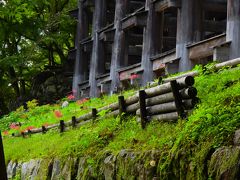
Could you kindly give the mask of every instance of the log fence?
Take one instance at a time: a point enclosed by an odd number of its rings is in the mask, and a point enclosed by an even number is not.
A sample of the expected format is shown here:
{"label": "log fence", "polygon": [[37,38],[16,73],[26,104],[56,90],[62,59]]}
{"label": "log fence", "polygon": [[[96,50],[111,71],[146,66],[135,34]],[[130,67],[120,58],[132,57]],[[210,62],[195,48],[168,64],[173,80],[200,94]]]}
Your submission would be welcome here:
{"label": "log fence", "polygon": [[14,136],[21,136],[25,137],[26,135],[38,133],[46,133],[49,129],[59,128],[60,133],[67,131],[70,127],[75,128],[80,126],[90,121],[95,121],[98,117],[98,113],[102,111],[110,111],[104,117],[119,116],[121,123],[126,115],[129,114],[137,115],[143,129],[146,127],[147,123],[153,119],[160,121],[164,121],[173,122],[179,118],[185,118],[190,110],[192,110],[198,101],[197,97],[197,90],[193,87],[194,83],[194,78],[191,76],[187,76],[179,79],[175,80],[153,87],[140,91],[134,95],[125,99],[124,95],[118,97],[118,102],[109,105],[98,109],[94,108],[88,113],[82,116],[78,117],[73,116],[71,120],[65,122],[62,120],[60,120],[59,124],[55,124],[47,127],[43,126],[41,128],[33,129],[29,132],[27,131],[20,134],[14,134]]}

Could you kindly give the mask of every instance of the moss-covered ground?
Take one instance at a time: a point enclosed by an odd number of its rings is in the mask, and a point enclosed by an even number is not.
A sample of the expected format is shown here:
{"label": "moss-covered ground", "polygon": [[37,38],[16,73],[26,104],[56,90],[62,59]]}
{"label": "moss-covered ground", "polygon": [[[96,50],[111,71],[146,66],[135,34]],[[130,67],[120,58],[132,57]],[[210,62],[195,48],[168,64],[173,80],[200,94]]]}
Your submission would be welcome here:
{"label": "moss-covered ground", "polygon": [[[95,123],[89,123],[77,129],[65,132],[60,135],[58,131],[54,130],[45,134],[34,135],[24,138],[13,138],[8,136],[4,136],[4,145],[6,161],[13,160],[25,161],[36,158],[67,157],[70,155],[75,156],[79,156],[88,155],[94,158],[88,162],[93,164],[97,158],[94,154],[108,151],[114,154],[123,149],[129,149],[139,151],[143,151],[157,149],[162,152],[158,170],[161,177],[184,178],[189,177],[196,178],[205,177],[206,165],[210,155],[218,148],[222,146],[232,146],[232,137],[234,133],[240,126],[240,68],[228,69],[227,68],[216,72],[209,69],[194,79],[196,80],[195,86],[198,90],[198,96],[201,101],[187,120],[180,120],[176,123],[165,123],[153,122],[149,123],[146,129],[142,130],[140,125],[134,116],[127,117],[121,124],[119,118],[110,118],[106,119],[103,117],[99,118]],[[42,112],[32,118],[29,112],[22,113],[21,116],[25,115],[33,122],[43,117],[49,116],[49,122],[51,118],[55,121],[60,121],[53,116],[54,105],[49,111],[45,106],[47,112]],[[87,108],[95,106],[99,107],[105,104],[116,100],[117,96],[111,99],[108,97],[92,100],[83,105]],[[12,121],[6,119],[10,117],[1,120],[1,128],[7,128]],[[70,105],[70,107],[74,106],[66,119],[71,117],[74,113],[73,109],[79,109],[79,105]],[[41,121],[35,126],[39,126],[46,122]],[[186,169],[190,166],[191,170],[186,173]],[[28,121],[21,120],[29,126]],[[62,110],[63,114],[68,110]],[[81,115],[80,109],[77,115]]]}

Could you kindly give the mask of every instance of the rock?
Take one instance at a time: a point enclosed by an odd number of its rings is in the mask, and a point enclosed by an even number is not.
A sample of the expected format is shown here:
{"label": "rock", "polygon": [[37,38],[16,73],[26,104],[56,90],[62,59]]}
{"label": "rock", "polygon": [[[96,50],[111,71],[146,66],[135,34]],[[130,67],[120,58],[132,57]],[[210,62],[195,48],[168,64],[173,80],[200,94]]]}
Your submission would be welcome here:
{"label": "rock", "polygon": [[17,168],[17,163],[13,161],[11,161],[8,163],[7,170],[8,179],[10,179],[16,176]]}
{"label": "rock", "polygon": [[240,147],[221,147],[215,151],[211,157],[211,158],[208,169],[208,174],[209,178],[210,178],[218,180],[239,179],[240,167]]}
{"label": "rock", "polygon": [[67,101],[65,101],[63,102],[61,107],[64,108],[68,106],[69,106],[69,102]]}
{"label": "rock", "polygon": [[239,128],[236,132],[235,130],[235,134],[233,140],[235,146],[240,146],[240,130]]}
{"label": "rock", "polygon": [[84,175],[84,171],[86,167],[86,158],[85,157],[81,157],[79,160],[78,168],[77,179],[77,180],[81,180]]}
{"label": "rock", "polygon": [[40,166],[37,173],[35,175],[34,180],[37,179],[37,180],[40,179],[38,180],[50,179],[51,177],[52,167],[53,163],[52,165],[52,160],[48,159],[43,159],[41,162]]}
{"label": "rock", "polygon": [[71,175],[72,163],[72,159],[70,158],[68,158],[63,167],[61,171],[61,178],[63,178],[65,180],[71,180]]}
{"label": "rock", "polygon": [[122,150],[117,157],[116,163],[116,167],[117,179],[143,179],[141,180],[148,179],[152,179],[157,176],[157,163],[159,159],[160,155],[160,151],[148,151],[143,153],[141,152],[135,152],[124,150]]}
{"label": "rock", "polygon": [[56,180],[60,179],[61,168],[61,164],[60,160],[56,159],[55,159],[53,163],[52,173],[51,180]]}
{"label": "rock", "polygon": [[112,155],[107,156],[104,160],[103,167],[103,168],[105,180],[108,180],[115,179],[116,174],[115,173],[116,163],[115,165],[116,161],[116,156]]}
{"label": "rock", "polygon": [[40,104],[45,103],[51,103],[55,102],[56,99],[59,99],[65,97],[67,93],[71,91],[72,85],[71,81],[67,78],[64,76],[62,72],[56,73],[48,72],[50,73],[45,72],[48,75],[46,76],[45,77],[44,72],[38,76],[37,74],[36,78],[34,78],[33,86],[31,90],[31,94],[33,98],[38,99]]}
{"label": "rock", "polygon": [[40,167],[41,161],[42,160],[29,160],[31,161],[22,164],[21,171],[21,178],[22,180],[29,179],[33,180],[34,178],[37,174]]}

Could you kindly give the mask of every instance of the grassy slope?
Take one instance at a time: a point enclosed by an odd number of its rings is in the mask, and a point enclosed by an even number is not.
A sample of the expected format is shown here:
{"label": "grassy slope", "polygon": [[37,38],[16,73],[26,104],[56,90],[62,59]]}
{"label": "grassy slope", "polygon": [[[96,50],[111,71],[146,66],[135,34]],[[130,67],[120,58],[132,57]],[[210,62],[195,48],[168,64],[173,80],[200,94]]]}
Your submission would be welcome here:
{"label": "grassy slope", "polygon": [[[62,135],[55,131],[42,135],[34,135],[25,139],[21,138],[4,138],[4,145],[6,156],[6,160],[14,159],[26,161],[32,158],[37,158],[44,157],[48,158],[55,157],[64,157],[70,155],[84,155],[88,154],[97,159],[96,152],[110,151],[116,153],[123,149],[143,150],[156,149],[162,150],[163,154],[159,168],[161,176],[183,177],[190,162],[193,169],[192,173],[192,177],[201,176],[204,169],[204,163],[208,154],[218,147],[225,145],[231,145],[231,139],[235,130],[240,127],[240,82],[239,78],[240,70],[235,68],[234,70],[223,70],[217,74],[202,75],[196,78],[196,84],[201,102],[187,121],[179,121],[175,124],[153,122],[149,124],[146,130],[142,130],[140,126],[136,121],[135,117],[129,117],[121,126],[118,118],[101,119],[94,124],[87,124],[78,129],[66,132]],[[173,173],[173,168],[178,169],[178,172]]]}

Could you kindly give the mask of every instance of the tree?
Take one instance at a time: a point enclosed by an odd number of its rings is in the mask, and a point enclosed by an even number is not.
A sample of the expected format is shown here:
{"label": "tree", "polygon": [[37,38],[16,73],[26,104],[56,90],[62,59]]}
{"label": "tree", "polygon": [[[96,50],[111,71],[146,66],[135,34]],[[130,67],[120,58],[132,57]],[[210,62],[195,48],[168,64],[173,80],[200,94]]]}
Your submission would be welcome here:
{"label": "tree", "polygon": [[[5,0],[4,2],[0,0],[0,66],[1,68],[0,81],[5,82],[0,84],[0,89],[12,89],[5,92],[0,92],[0,101],[2,100],[5,107],[4,113],[6,110],[6,97],[9,101],[13,98],[23,98],[29,95],[29,91],[31,84],[32,77],[40,72],[44,71],[44,67],[48,65],[52,66],[57,64],[62,65],[66,60],[68,51],[73,45],[74,20],[68,16],[68,11],[77,5],[76,0],[41,0],[43,1],[35,0]],[[0,103],[0,109],[4,109],[3,108]]]}

